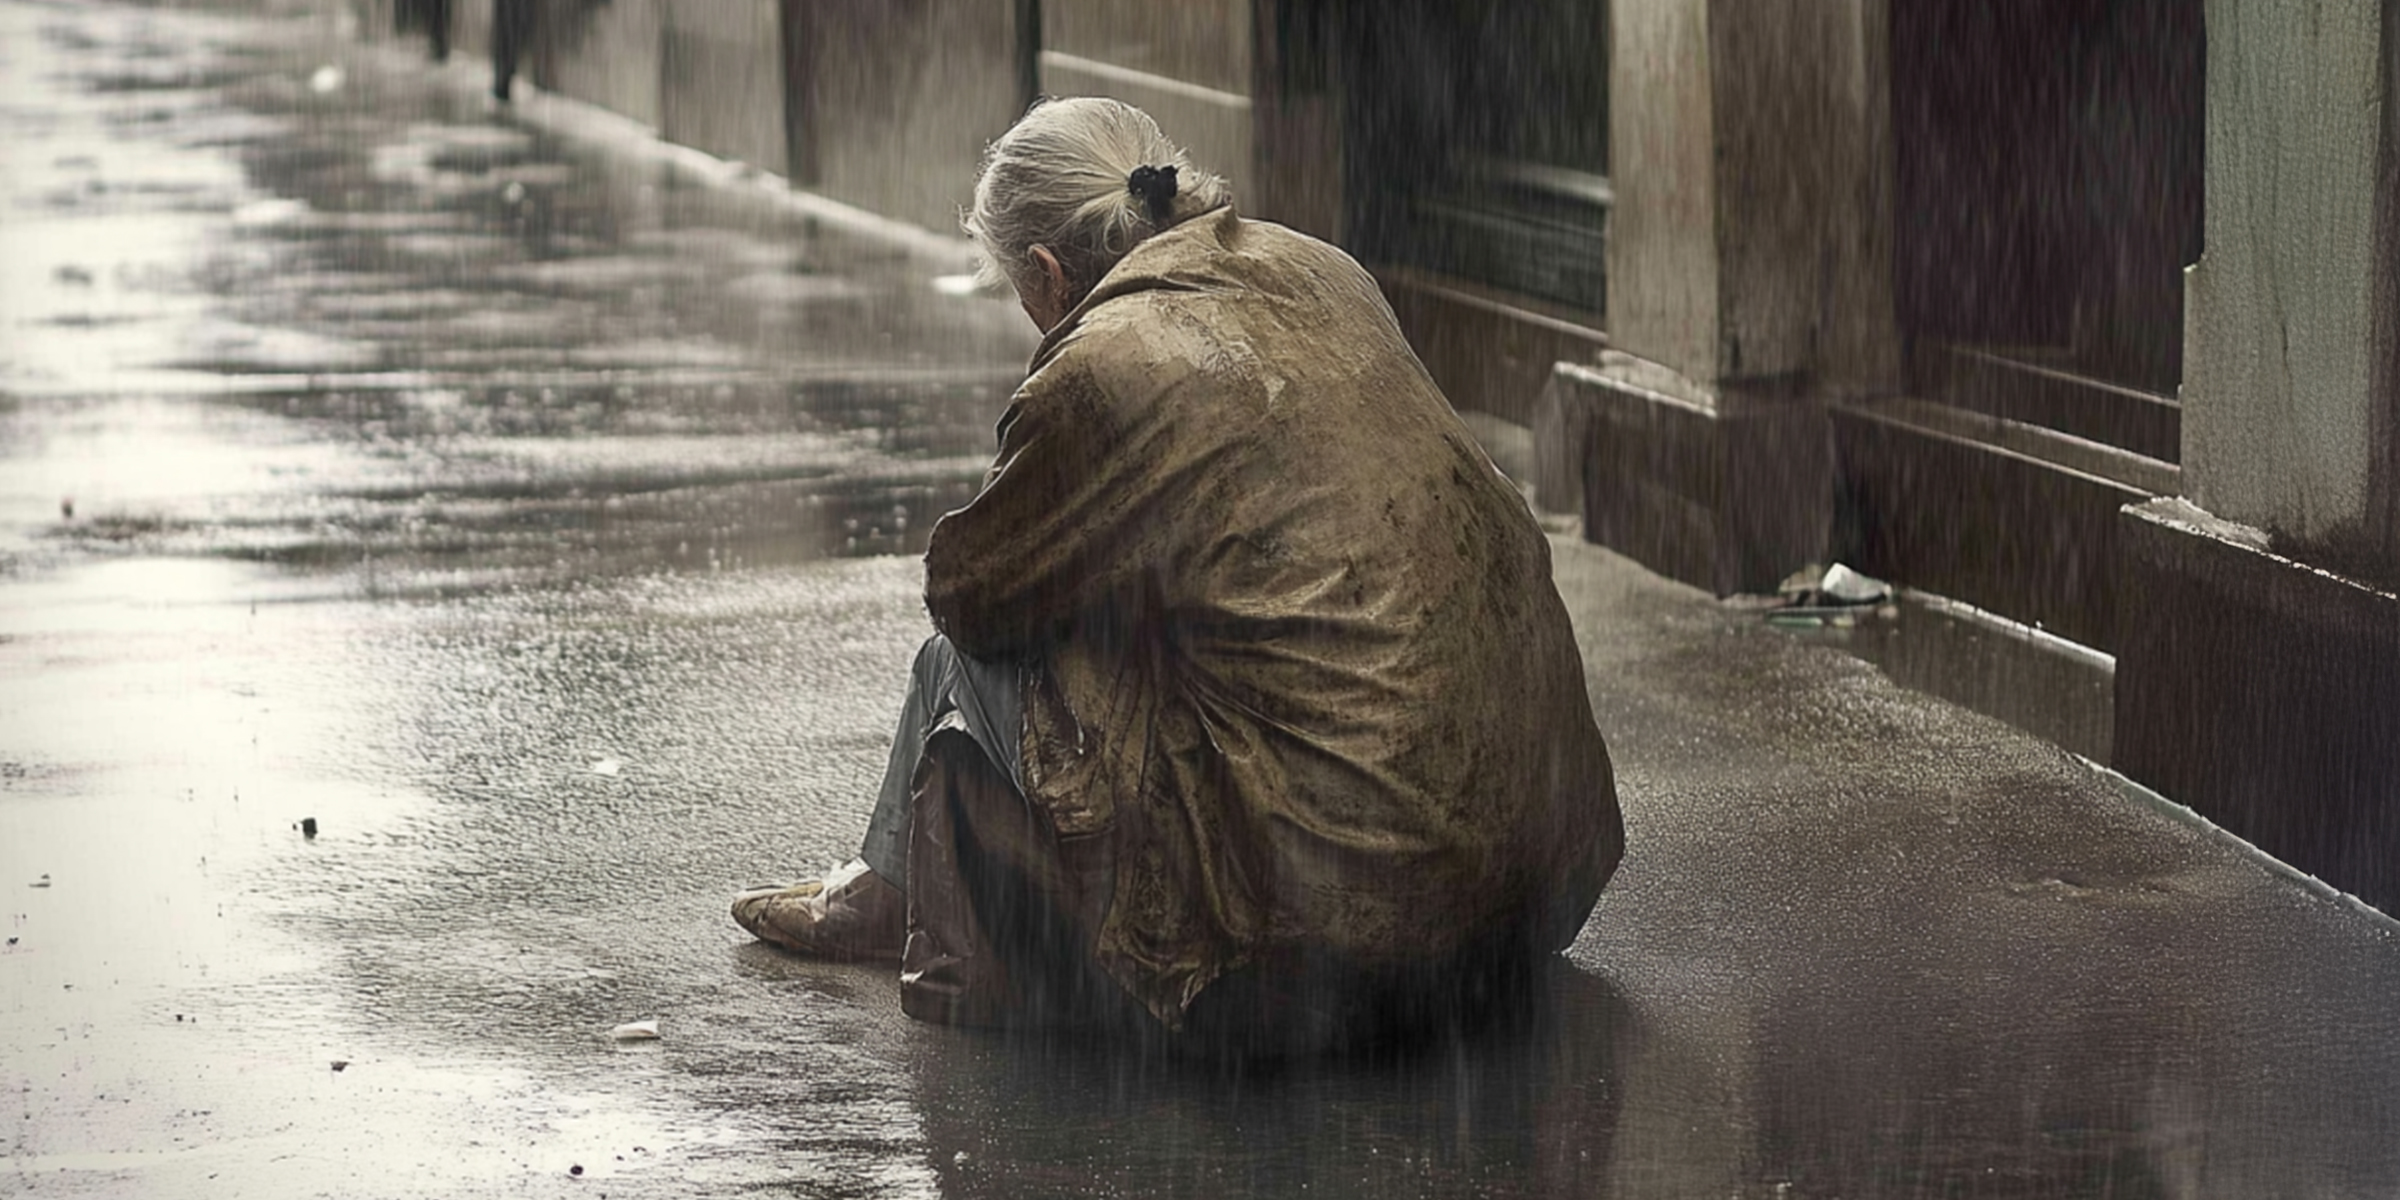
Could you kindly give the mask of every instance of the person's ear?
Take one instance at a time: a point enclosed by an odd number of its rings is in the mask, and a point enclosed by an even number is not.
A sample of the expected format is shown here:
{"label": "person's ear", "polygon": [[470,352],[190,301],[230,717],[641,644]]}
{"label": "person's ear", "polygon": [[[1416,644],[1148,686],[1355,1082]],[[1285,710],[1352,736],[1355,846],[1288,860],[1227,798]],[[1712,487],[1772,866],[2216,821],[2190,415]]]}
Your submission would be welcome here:
{"label": "person's ear", "polygon": [[1049,294],[1049,302],[1062,310],[1066,307],[1068,290],[1062,264],[1047,247],[1037,245],[1031,248],[1030,253],[1041,273]]}

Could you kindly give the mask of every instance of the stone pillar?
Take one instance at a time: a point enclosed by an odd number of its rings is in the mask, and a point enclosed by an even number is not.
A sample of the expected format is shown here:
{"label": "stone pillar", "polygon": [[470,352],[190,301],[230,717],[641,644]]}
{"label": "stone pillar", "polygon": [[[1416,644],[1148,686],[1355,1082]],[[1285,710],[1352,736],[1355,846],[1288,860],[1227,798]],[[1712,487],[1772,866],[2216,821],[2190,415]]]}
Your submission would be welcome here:
{"label": "stone pillar", "polygon": [[2184,496],[2127,508],[2123,521],[2126,612],[2116,680],[2118,767],[2288,862],[2393,911],[2400,902],[2400,519],[2400,95],[2400,0],[2207,0],[2205,252],[2188,274],[2182,434]]}
{"label": "stone pillar", "polygon": [[2281,545],[2362,564],[2400,564],[2400,459],[2394,452],[2395,280],[2391,87],[2394,7],[2389,0],[2211,0],[2208,7],[2205,257],[2187,273],[2183,450],[2186,498],[2216,516],[2274,533]]}
{"label": "stone pillar", "polygon": [[1831,454],[1821,403],[1830,397],[1890,389],[1899,363],[1890,284],[1892,166],[1889,130],[1887,0],[1762,5],[1735,0],[1656,0],[1612,5],[1611,211],[1607,327],[1612,349],[1598,369],[1561,365],[1537,414],[1537,439],[1553,447],[1582,447],[1580,478],[1551,469],[1537,482],[1546,505],[1569,508],[1580,495],[1588,536],[1676,577],[1720,593],[1763,588],[1823,552],[1832,509]]}

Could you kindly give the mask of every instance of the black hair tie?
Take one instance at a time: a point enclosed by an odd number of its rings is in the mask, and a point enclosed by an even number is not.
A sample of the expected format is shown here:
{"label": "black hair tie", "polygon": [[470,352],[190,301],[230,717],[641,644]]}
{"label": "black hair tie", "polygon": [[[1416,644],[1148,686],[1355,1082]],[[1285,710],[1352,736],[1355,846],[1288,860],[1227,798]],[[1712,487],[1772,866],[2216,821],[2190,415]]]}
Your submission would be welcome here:
{"label": "black hair tie", "polygon": [[1135,168],[1128,177],[1128,192],[1144,201],[1153,225],[1163,225],[1170,215],[1172,201],[1178,191],[1178,167],[1173,165],[1154,167],[1145,165]]}

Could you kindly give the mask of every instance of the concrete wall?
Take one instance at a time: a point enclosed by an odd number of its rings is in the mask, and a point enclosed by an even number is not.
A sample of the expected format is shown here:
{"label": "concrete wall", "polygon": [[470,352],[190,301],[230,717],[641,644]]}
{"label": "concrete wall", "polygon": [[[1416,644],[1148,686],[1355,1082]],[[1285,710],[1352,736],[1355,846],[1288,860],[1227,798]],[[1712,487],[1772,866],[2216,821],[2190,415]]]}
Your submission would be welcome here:
{"label": "concrete wall", "polygon": [[943,232],[955,232],[985,146],[1005,130],[1029,103],[1023,67],[1027,54],[1018,4],[1003,0],[786,0],[801,71],[801,126],[796,132],[795,181],[831,197]]}
{"label": "concrete wall", "polygon": [[[541,0],[542,31],[526,66],[540,85],[653,125],[671,140],[753,164],[835,199],[944,232],[954,230],[985,147],[1019,116],[1036,93],[1111,96],[1143,107],[1201,164],[1230,178],[1246,212],[1288,218],[1321,235],[1338,231],[1340,166],[1330,96],[1320,91],[1292,97],[1270,123],[1279,154],[1302,162],[1271,183],[1257,168],[1252,0],[1192,0],[1164,6],[1140,0],[878,0]],[[453,0],[452,43],[462,54],[488,55],[492,0]],[[389,37],[391,0],[350,0],[368,37]]]}
{"label": "concrete wall", "polygon": [[1249,0],[1173,0],[1045,0],[1041,15],[1043,48],[1229,93],[1247,94],[1251,87],[1251,8]]}
{"label": "concrete wall", "polygon": [[667,0],[565,0],[545,7],[537,81],[542,87],[604,107],[654,127],[662,121],[660,48]]}
{"label": "concrete wall", "polygon": [[1253,172],[1237,193],[1237,203],[1245,213],[1282,223],[1329,241],[1342,243],[1345,233],[1345,149],[1335,85],[1338,74],[1334,11],[1319,0],[1255,0],[1252,19]]}
{"label": "concrete wall", "polygon": [[1045,0],[1042,9],[1043,49],[1040,59],[1040,87],[1046,95],[1107,95],[1144,109],[1201,166],[1231,179],[1238,201],[1255,172],[1253,124],[1250,0],[1185,0],[1169,6],[1132,0]]}
{"label": "concrete wall", "polygon": [[2124,619],[2116,652],[2114,766],[2282,860],[2400,917],[2400,667],[2400,597],[2274,553],[2258,530],[2223,521],[2171,497],[2123,510]]}
{"label": "concrete wall", "polygon": [[2287,862],[2400,914],[2400,587],[2400,275],[2400,0],[2209,0],[2207,5],[2205,254],[2186,274],[2182,447],[2184,500],[2164,499],[2123,510],[2125,602],[2117,664],[2115,750],[2120,768]]}
{"label": "concrete wall", "polygon": [[1109,96],[1145,110],[1155,119],[1169,138],[1185,149],[1197,165],[1231,179],[1238,195],[1253,171],[1252,107],[1249,96],[1223,92],[1053,51],[1041,54],[1042,91],[1053,96]]}
{"label": "concrete wall", "polygon": [[2396,387],[2394,192],[2394,57],[2400,56],[2399,7],[2390,0],[2210,0],[2206,9],[2208,44],[2205,254],[2187,273],[2183,440],[2186,495],[2215,516],[2266,529],[2293,544],[2400,567]]}
{"label": "concrete wall", "polygon": [[451,43],[453,50],[480,57],[488,57],[492,43],[491,32],[495,0],[452,0],[450,16]]}
{"label": "concrete wall", "polygon": [[779,173],[788,172],[782,27],[777,0],[677,0],[662,7],[658,128],[666,138]]}

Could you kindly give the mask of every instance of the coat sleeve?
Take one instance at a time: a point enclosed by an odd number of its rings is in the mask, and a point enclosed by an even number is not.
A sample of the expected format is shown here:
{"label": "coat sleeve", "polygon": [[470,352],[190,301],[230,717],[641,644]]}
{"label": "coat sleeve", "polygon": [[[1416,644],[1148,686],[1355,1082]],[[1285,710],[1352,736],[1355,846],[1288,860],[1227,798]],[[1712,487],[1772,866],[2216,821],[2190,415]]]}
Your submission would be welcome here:
{"label": "coat sleeve", "polygon": [[943,517],[932,532],[926,558],[926,602],[934,623],[963,653],[982,659],[1018,655],[1040,646],[1078,614],[1143,588],[1172,553],[1171,499],[1191,478],[1190,464],[1175,461],[1157,396],[1126,405],[1115,404],[1087,374],[1070,370],[1028,382],[1001,421],[999,454],[984,487],[972,503]]}

